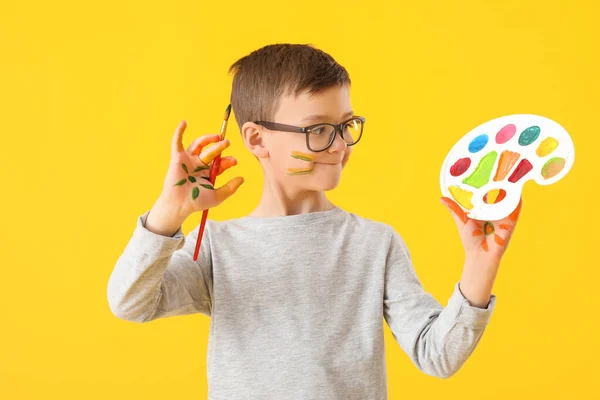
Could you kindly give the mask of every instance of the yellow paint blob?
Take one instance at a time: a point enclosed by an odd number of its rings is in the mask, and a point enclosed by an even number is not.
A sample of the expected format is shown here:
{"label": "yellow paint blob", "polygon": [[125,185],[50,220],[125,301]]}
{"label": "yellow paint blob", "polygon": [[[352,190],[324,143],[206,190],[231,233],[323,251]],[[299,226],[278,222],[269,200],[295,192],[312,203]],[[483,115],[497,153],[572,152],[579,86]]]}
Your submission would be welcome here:
{"label": "yellow paint blob", "polygon": [[473,207],[471,201],[473,193],[456,186],[450,186],[448,189],[456,202],[462,206],[467,209],[472,209]]}
{"label": "yellow paint blob", "polygon": [[552,153],[558,146],[558,142],[555,138],[551,137],[548,137],[541,142],[536,151],[536,154],[540,157],[544,157]]}

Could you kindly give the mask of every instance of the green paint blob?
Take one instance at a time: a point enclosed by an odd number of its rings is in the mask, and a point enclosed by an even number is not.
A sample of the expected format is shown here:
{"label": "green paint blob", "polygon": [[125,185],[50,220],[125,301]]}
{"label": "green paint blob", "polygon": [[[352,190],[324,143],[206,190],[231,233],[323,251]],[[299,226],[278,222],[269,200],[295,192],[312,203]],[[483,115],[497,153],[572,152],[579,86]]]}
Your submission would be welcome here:
{"label": "green paint blob", "polygon": [[205,188],[210,190],[214,190],[214,187],[209,185],[203,184],[201,184],[199,185]]}
{"label": "green paint blob", "polygon": [[199,195],[199,188],[197,187],[193,187],[192,192],[192,199],[195,200]]}
{"label": "green paint blob", "polygon": [[464,183],[476,188],[480,188],[488,183],[497,157],[497,151],[491,151],[482,158],[479,163],[474,172],[469,176],[463,180],[463,184]]}
{"label": "green paint blob", "polygon": [[519,145],[524,146],[530,145],[531,144],[539,137],[540,131],[541,131],[539,126],[531,126],[523,131],[520,135],[519,139],[518,140]]}
{"label": "green paint blob", "polygon": [[208,169],[210,168],[207,166],[198,166],[193,170],[193,172],[197,172]]}
{"label": "green paint blob", "polygon": [[188,170],[186,165],[182,163],[181,165],[182,169],[186,172],[187,175],[188,171]]}
{"label": "green paint blob", "polygon": [[563,169],[565,167],[566,161],[564,158],[559,157],[555,157],[550,159],[546,162],[542,168],[541,174],[544,179],[549,179],[559,174]]}
{"label": "green paint blob", "polygon": [[188,180],[193,183],[197,182],[196,181],[195,177],[191,176],[188,176]]}

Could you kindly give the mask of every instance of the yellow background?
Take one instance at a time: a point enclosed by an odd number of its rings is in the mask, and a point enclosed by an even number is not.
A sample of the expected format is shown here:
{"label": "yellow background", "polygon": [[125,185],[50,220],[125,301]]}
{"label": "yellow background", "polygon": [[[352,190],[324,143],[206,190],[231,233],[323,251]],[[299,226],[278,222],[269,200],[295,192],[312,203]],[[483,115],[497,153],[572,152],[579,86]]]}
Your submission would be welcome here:
{"label": "yellow background", "polygon": [[[499,303],[488,330],[473,356],[458,374],[446,381],[420,374],[397,345],[385,325],[390,398],[463,399],[600,399],[597,381],[600,331],[597,304],[600,275],[598,197],[600,133],[596,124],[600,104],[598,72],[599,7],[592,1],[300,1],[161,2],[123,1],[85,2],[12,2],[3,4],[0,16],[0,105],[2,209],[1,249],[0,399],[113,399],[205,398],[208,317],[197,315],[136,324],[119,320],[108,311],[105,286],[117,258],[131,236],[137,216],[149,208],[159,193],[168,161],[171,134],[181,119],[188,120],[185,144],[200,134],[217,132],[230,89],[229,65],[252,50],[273,42],[311,43],[329,52],[351,72],[353,109],[368,119],[365,135],[348,166],[341,185],[330,197],[347,210],[392,224],[407,241],[424,286],[444,304],[461,272],[463,253],[454,224],[439,200],[438,173],[447,151],[465,133],[482,122],[509,113],[537,113],[554,119],[571,132],[577,156],[572,171],[555,185],[543,187],[530,182],[525,186],[523,214],[494,288]],[[216,220],[247,214],[256,204],[262,187],[259,165],[243,148],[236,124],[230,124],[231,153],[241,160],[237,171],[248,179],[238,194],[210,214]],[[186,233],[199,222],[199,214],[185,222]]]}

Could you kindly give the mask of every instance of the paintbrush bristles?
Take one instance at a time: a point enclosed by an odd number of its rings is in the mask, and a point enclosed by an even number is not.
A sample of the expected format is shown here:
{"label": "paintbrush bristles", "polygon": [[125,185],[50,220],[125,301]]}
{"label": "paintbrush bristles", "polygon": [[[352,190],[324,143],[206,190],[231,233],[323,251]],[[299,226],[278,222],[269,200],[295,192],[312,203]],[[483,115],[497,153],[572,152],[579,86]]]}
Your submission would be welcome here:
{"label": "paintbrush bristles", "polygon": [[231,104],[229,104],[225,111],[224,118],[221,129],[221,140],[224,140],[225,138],[226,130],[228,121],[231,111],[232,107]]}
{"label": "paintbrush bristles", "polygon": [[227,121],[229,118],[231,112],[232,106],[233,105],[229,104],[225,112],[224,116],[224,120]]}

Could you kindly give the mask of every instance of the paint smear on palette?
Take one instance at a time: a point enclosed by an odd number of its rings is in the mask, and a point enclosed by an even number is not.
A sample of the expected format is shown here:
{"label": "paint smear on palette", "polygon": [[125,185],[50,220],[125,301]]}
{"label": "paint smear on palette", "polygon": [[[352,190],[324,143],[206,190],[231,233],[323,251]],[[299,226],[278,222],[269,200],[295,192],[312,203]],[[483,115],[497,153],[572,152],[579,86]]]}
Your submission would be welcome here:
{"label": "paint smear on palette", "polygon": [[473,129],[460,139],[447,154],[440,173],[440,185],[443,195],[456,201],[471,219],[486,221],[493,221],[507,217],[517,208],[525,182],[532,180],[541,185],[549,185],[563,178],[570,170],[574,161],[574,145],[568,132],[556,122],[543,116],[528,114],[518,114],[505,116],[488,121]]}

